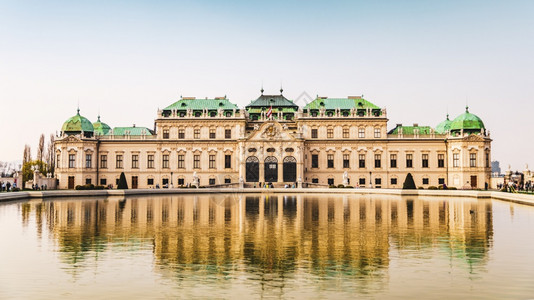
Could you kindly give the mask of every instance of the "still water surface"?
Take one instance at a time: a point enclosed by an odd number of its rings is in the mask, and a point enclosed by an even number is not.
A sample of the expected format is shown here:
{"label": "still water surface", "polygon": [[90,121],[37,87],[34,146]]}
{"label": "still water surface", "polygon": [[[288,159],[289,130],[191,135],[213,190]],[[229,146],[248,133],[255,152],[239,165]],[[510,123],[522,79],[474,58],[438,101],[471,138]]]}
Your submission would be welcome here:
{"label": "still water surface", "polygon": [[490,200],[342,195],[319,196],[245,195],[181,195],[177,196],[32,201],[0,204],[0,299],[98,298],[260,298],[452,298],[534,298],[534,207]]}

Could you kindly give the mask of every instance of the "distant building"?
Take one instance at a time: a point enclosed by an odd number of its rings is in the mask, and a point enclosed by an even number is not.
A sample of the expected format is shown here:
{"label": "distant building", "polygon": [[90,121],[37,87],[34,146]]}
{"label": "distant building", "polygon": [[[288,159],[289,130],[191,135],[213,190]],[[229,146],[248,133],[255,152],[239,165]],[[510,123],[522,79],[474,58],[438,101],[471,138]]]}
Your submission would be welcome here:
{"label": "distant building", "polygon": [[491,139],[481,119],[467,110],[452,121],[447,118],[435,127],[418,125],[406,126],[400,124],[388,131],[386,110],[358,96],[343,98],[318,97],[304,107],[300,107],[282,95],[265,95],[263,93],[242,110],[225,97],[210,99],[182,98],[157,113],[154,130],[144,127],[110,127],[99,120],[93,124],[78,113],[63,124],[61,135],[55,142],[57,161],[56,172],[60,188],[72,188],[82,184],[116,185],[121,172],[125,173],[130,188],[151,188],[158,186],[241,184],[249,188],[267,182],[280,186],[304,183],[308,186],[344,184],[354,186],[380,188],[401,188],[408,172],[412,174],[417,186],[427,187],[445,184],[459,188],[484,188],[491,180]]}
{"label": "distant building", "polygon": [[492,169],[492,173],[494,177],[498,177],[502,175],[501,172],[500,162],[498,161],[492,161],[491,164]]}

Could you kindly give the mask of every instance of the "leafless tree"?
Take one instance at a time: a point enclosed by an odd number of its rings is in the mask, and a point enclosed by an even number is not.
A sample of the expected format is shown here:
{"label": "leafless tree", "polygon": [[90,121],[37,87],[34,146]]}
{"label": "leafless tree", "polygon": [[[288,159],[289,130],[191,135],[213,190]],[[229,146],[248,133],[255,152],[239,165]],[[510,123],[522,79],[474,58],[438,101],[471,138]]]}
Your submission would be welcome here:
{"label": "leafless tree", "polygon": [[55,156],[54,145],[55,139],[54,134],[50,134],[50,139],[47,146],[47,155],[45,156],[46,162],[46,163],[48,166],[48,172],[52,173],[53,175],[55,168]]}
{"label": "leafless tree", "polygon": [[38,160],[42,161],[44,157],[45,145],[45,139],[44,134],[41,134],[39,141],[38,147],[37,150],[37,160]]}
{"label": "leafless tree", "polygon": [[26,144],[24,149],[23,160],[23,164],[32,160],[31,153],[31,149],[29,145],[27,144]]}

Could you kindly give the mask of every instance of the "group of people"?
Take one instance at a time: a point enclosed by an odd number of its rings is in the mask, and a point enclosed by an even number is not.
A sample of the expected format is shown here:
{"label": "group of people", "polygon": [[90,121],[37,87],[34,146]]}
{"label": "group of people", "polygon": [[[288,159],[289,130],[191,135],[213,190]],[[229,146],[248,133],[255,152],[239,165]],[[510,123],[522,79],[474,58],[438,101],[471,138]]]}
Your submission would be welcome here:
{"label": "group of people", "polygon": [[507,189],[505,190],[508,192],[520,191],[529,192],[534,192],[534,182],[530,181],[522,182],[517,183],[511,180],[506,183],[507,184],[501,183],[497,185],[497,186],[499,190]]}
{"label": "group of people", "polygon": [[32,190],[47,190],[47,186],[46,184],[44,185],[39,186],[38,184],[32,184]]}
{"label": "group of people", "polygon": [[10,181],[2,182],[4,181],[0,182],[0,191],[3,192],[7,192],[13,190],[11,189],[16,187],[16,185],[14,184],[12,185]]}

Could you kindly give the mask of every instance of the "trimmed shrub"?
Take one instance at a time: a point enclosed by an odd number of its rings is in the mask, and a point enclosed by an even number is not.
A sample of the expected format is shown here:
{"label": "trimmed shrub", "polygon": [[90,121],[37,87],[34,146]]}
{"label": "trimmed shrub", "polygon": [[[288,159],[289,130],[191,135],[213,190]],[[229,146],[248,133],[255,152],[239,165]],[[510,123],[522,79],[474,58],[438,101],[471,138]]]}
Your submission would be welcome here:
{"label": "trimmed shrub", "polygon": [[423,189],[424,191],[425,188],[421,186],[417,188],[419,189]]}
{"label": "trimmed shrub", "polygon": [[342,184],[338,184],[337,187],[338,188],[344,188],[346,187]]}
{"label": "trimmed shrub", "polygon": [[405,180],[403,184],[403,189],[416,189],[416,186],[411,173],[408,173]]}
{"label": "trimmed shrub", "polygon": [[457,190],[457,188],[455,187],[448,187],[448,190]]}
{"label": "trimmed shrub", "polygon": [[439,188],[435,186],[430,186],[429,185],[428,190],[436,190]]}
{"label": "trimmed shrub", "polygon": [[128,189],[128,186],[124,172],[121,172],[117,189]]}

